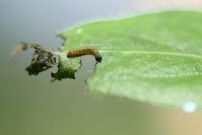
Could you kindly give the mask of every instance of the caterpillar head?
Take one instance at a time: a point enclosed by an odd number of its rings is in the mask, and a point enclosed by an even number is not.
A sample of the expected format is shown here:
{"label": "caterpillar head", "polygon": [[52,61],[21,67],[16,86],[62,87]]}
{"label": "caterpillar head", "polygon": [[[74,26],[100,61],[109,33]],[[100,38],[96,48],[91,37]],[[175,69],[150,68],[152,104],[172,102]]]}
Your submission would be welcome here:
{"label": "caterpillar head", "polygon": [[95,60],[98,62],[101,62],[102,60],[102,56],[100,54],[96,54],[95,56]]}

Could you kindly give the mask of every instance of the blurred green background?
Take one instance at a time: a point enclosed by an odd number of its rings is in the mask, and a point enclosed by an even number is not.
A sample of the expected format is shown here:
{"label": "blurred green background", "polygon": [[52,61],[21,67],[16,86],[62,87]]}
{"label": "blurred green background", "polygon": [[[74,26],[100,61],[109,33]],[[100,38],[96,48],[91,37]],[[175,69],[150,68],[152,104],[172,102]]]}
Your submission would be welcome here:
{"label": "blurred green background", "polygon": [[[104,135],[163,135],[188,135],[192,134],[197,135],[201,135],[202,131],[201,124],[202,116],[200,112],[189,114],[184,113],[180,110],[175,110],[171,108],[166,108],[156,107],[146,104],[125,99],[110,96],[106,96],[95,94],[89,94],[84,83],[84,79],[88,76],[88,72],[92,72],[92,66],[85,66],[82,70],[78,71],[76,80],[67,79],[62,81],[57,81],[54,83],[50,83],[50,72],[55,71],[55,69],[45,72],[36,77],[35,76],[29,77],[24,69],[30,62],[32,51],[25,52],[19,56],[16,62],[11,60],[11,53],[17,42],[22,41],[40,43],[47,47],[58,48],[62,41],[56,37],[56,33],[70,26],[89,20],[101,18],[107,18],[134,14],[139,12],[146,11],[163,9],[172,7],[179,8],[183,7],[200,8],[201,1],[165,0],[164,2],[156,0],[132,0],[101,0],[94,1],[88,0],[83,1],[79,0],[72,1],[64,0],[55,0],[51,1],[45,0],[23,0],[19,1],[15,0],[0,0],[0,78],[0,135]],[[85,59],[91,59],[90,57]]]}

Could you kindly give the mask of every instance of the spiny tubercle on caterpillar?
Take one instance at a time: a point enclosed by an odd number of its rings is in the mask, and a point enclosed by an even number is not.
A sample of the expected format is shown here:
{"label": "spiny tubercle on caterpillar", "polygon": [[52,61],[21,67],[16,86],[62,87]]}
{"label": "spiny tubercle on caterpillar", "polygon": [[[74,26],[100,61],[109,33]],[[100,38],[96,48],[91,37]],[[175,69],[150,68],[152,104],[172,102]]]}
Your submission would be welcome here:
{"label": "spiny tubercle on caterpillar", "polygon": [[82,48],[72,49],[71,50],[67,52],[67,56],[68,58],[72,58],[81,56],[86,55],[93,55],[94,56],[96,61],[99,62],[103,61],[102,60],[102,57],[96,48],[92,47],[86,47]]}

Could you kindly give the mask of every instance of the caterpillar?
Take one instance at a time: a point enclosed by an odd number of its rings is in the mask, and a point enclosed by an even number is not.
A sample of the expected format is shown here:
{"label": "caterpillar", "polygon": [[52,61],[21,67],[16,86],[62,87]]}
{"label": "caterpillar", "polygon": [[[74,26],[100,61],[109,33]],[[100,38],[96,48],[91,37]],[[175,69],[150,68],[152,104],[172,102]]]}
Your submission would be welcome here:
{"label": "caterpillar", "polygon": [[81,56],[86,55],[93,55],[94,56],[96,61],[99,62],[103,61],[102,60],[102,57],[96,48],[92,47],[83,47],[85,48],[81,48],[73,49],[67,52],[67,56],[68,58],[72,58]]}

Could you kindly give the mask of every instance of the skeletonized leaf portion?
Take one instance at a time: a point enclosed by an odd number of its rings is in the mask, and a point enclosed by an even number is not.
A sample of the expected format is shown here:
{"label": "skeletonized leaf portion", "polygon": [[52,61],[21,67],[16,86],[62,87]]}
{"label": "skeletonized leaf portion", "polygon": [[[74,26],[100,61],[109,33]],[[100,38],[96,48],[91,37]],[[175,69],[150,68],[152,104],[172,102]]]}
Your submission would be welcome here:
{"label": "skeletonized leaf portion", "polygon": [[89,92],[98,92],[125,97],[158,105],[165,105],[174,106],[179,108],[189,101],[195,102],[200,109],[202,105],[202,27],[200,27],[202,23],[202,12],[178,11],[166,11],[168,12],[154,13],[121,19],[89,23],[74,27],[59,34],[65,39],[64,50],[90,45],[98,49],[103,57],[102,63],[97,66],[96,74],[91,77],[88,81]]}

